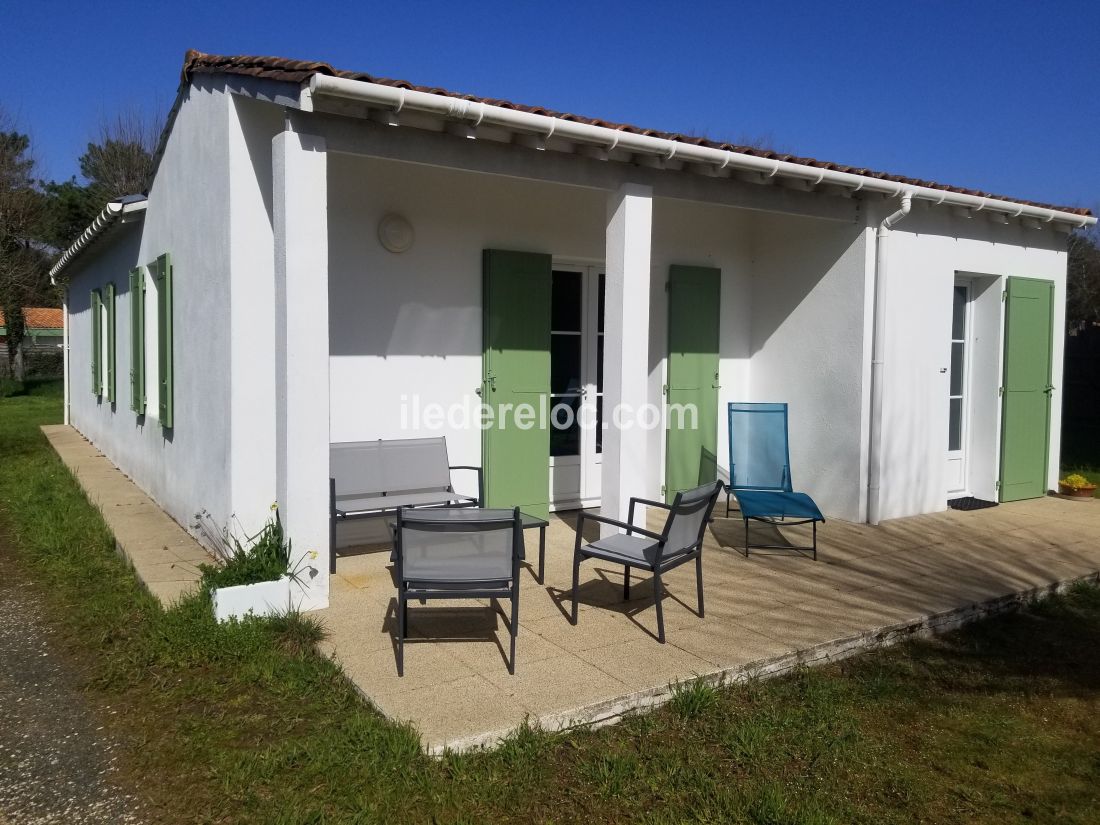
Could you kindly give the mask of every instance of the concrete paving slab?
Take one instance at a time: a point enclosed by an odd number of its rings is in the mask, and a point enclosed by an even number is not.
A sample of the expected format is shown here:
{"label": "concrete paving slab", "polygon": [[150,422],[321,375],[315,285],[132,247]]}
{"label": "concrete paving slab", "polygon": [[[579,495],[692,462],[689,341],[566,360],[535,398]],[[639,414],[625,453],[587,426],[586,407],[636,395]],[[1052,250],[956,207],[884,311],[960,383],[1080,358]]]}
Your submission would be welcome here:
{"label": "concrete paving slab", "polygon": [[194,591],[194,583],[187,581],[169,581],[153,582],[144,582],[147,590],[166,608],[172,607]]}
{"label": "concrete paving slab", "polygon": [[624,684],[639,689],[668,685],[670,682],[705,675],[713,670],[713,664],[707,660],[673,644],[661,645],[651,638],[641,637],[629,642],[613,644],[578,652],[578,656]]}
{"label": "concrete paving slab", "polygon": [[462,750],[465,744],[484,734],[486,720],[510,720],[489,736],[498,738],[523,722],[529,714],[521,702],[507,696],[482,675],[472,675],[448,682],[425,685],[403,693],[382,695],[375,704],[383,713],[396,718],[407,718],[413,709],[417,710],[417,727],[434,752],[439,752],[450,745]]}
{"label": "concrete paving slab", "polygon": [[508,674],[504,667],[488,668],[481,673],[503,695],[517,702],[534,718],[538,718],[545,707],[574,707],[597,701],[609,695],[618,695],[628,690],[628,686],[590,663],[580,662],[570,654],[563,652],[553,657],[530,660],[525,648],[521,648],[517,658],[517,668],[514,676]]}
{"label": "concrete paving slab", "polygon": [[683,629],[669,639],[669,643],[699,658],[710,662],[713,668],[746,665],[755,661],[768,659],[794,652],[795,648],[790,644],[755,632],[732,622],[709,622],[702,627],[695,629]]}
{"label": "concrete paving slab", "polygon": [[175,521],[92,445],[71,427],[64,425],[46,425],[41,428],[46,437],[83,489],[87,497],[99,510],[116,540],[117,548],[131,563],[138,577],[163,606],[169,607],[197,588],[201,575],[197,567],[198,563],[214,563],[213,558]]}
{"label": "concrete paving slab", "polygon": [[[622,600],[622,568],[593,561],[582,566],[580,621],[576,628],[567,621],[574,532],[568,513],[554,516],[547,531],[547,583],[539,585],[528,570],[523,573],[516,676],[506,671],[507,626],[500,614],[435,614],[435,622],[413,623],[422,638],[406,647],[406,678],[396,678],[391,623],[383,620],[395,593],[386,552],[340,557],[331,608],[322,612],[332,634],[326,645],[361,691],[388,714],[416,725],[429,752],[490,745],[528,718],[549,728],[608,723],[634,710],[668,701],[672,683],[700,676],[715,681],[781,673],[800,665],[829,661],[913,635],[947,629],[991,610],[1010,608],[1021,595],[1045,592],[1056,583],[1097,576],[1100,571],[1100,513],[1064,518],[1069,503],[1044,499],[972,512],[952,511],[890,522],[878,527],[831,521],[819,529],[819,562],[790,553],[743,555],[743,524],[737,519],[714,519],[704,545],[705,619],[696,615],[694,567],[688,564],[666,576],[666,645],[656,642],[656,619],[650,578],[634,574],[630,601]],[[650,528],[662,526],[651,513]]]}

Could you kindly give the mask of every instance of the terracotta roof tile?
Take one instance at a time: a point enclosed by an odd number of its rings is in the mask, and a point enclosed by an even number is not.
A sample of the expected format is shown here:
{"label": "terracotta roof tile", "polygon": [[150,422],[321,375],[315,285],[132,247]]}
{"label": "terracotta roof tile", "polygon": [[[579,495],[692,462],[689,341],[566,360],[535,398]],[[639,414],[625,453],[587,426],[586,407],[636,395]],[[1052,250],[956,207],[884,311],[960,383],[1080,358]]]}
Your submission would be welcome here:
{"label": "terracotta roof tile", "polygon": [[[63,327],[63,316],[61,308],[25,307],[23,311],[26,329],[59,329]],[[0,310],[0,326],[6,326],[3,312]]]}
{"label": "terracotta roof tile", "polygon": [[622,124],[501,100],[459,93],[436,87],[417,86],[407,81],[377,76],[366,73],[339,70],[324,62],[301,61],[269,56],[218,56],[191,50],[186,53],[182,73],[182,82],[187,83],[195,74],[227,74],[242,75],[300,84],[316,74],[320,74],[440,95],[593,125],[771,159],[896,182],[1045,208],[1086,216],[1092,215],[1089,209],[1054,205],[994,194],[859,167],[855,167],[749,147]]}

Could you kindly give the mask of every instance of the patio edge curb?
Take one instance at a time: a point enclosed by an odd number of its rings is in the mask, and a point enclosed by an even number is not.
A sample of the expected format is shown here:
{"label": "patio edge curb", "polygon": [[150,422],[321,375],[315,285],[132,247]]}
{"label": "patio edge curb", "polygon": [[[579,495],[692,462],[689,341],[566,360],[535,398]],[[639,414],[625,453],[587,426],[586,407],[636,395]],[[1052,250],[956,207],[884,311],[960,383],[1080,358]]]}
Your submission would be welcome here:
{"label": "patio edge curb", "polygon": [[[1039,598],[1063,592],[1082,582],[1100,583],[1100,570],[1086,574],[1011,593],[981,602],[972,602],[966,605],[838,638],[778,656],[699,674],[695,677],[715,687],[743,683],[751,679],[767,679],[779,677],[803,666],[822,666],[866,652],[890,647],[913,638],[925,638],[949,632],[977,620],[1011,611]],[[584,728],[593,729],[616,723],[631,714],[660,707],[673,698],[674,682],[664,686],[646,689],[624,696],[534,718],[528,718],[527,722],[548,732],[555,733]],[[424,752],[433,756],[493,748],[519,727],[513,727],[462,737],[443,743],[423,743]]]}

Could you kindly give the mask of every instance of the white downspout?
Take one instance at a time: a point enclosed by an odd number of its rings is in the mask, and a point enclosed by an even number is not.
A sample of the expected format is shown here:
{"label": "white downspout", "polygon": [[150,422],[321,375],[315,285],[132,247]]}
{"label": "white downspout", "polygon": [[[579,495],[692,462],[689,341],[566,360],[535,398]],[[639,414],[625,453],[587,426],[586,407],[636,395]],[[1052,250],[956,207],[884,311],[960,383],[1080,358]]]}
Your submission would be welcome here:
{"label": "white downspout", "polygon": [[69,419],[70,397],[69,333],[68,289],[66,288],[63,295],[63,340],[62,344],[63,350],[63,422],[66,426],[70,423]]}
{"label": "white downspout", "polygon": [[906,190],[901,196],[900,207],[881,222],[877,230],[874,272],[874,291],[872,343],[870,428],[868,454],[868,476],[867,521],[871,524],[878,524],[880,520],[880,487],[882,471],[882,415],[886,333],[885,319],[887,307],[887,246],[891,228],[904,219],[911,211],[912,193]]}

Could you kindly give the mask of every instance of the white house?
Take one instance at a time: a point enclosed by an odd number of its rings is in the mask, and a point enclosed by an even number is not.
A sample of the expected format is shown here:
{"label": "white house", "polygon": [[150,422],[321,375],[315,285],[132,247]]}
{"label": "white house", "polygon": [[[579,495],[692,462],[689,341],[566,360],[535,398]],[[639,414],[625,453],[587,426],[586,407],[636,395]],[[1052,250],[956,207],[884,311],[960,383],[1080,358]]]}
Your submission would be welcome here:
{"label": "white house", "polygon": [[[110,204],[52,270],[67,291],[66,419],[185,526],[201,508],[223,525],[234,514],[248,530],[261,524],[277,499],[297,552],[328,554],[329,443],[445,433],[453,464],[477,464],[503,424],[480,427],[462,412],[489,398],[526,397],[539,404],[600,407],[600,425],[545,432],[544,421],[490,455],[485,470],[491,500],[539,508],[594,506],[622,518],[629,495],[658,497],[699,474],[725,473],[727,401],[788,401],[794,483],[834,518],[869,522],[944,509],[949,498],[966,495],[992,500],[1044,495],[1058,473],[1067,233],[1094,220],[1085,210],[1044,205],[866,170],[615,124],[277,58],[189,54],[147,196]],[[696,430],[653,419],[672,400],[694,403],[701,416]],[[501,461],[522,468],[529,490],[500,489]],[[327,575],[312,582],[310,606],[327,605]],[[494,368],[485,349],[520,359]],[[623,408],[646,414],[619,420],[608,413]],[[524,339],[511,348],[493,337],[512,334]]]}

